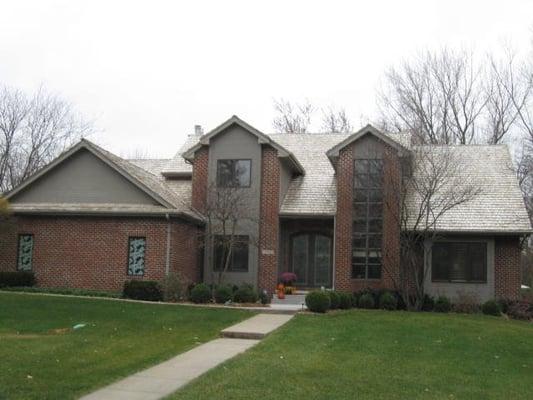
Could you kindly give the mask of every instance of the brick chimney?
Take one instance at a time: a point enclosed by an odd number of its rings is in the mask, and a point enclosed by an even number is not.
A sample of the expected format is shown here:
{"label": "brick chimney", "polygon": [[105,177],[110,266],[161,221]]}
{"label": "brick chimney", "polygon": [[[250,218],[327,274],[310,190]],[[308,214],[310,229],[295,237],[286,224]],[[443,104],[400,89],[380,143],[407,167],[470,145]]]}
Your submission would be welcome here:
{"label": "brick chimney", "polygon": [[195,125],[194,128],[194,134],[197,136],[201,136],[203,134],[203,130],[201,125]]}

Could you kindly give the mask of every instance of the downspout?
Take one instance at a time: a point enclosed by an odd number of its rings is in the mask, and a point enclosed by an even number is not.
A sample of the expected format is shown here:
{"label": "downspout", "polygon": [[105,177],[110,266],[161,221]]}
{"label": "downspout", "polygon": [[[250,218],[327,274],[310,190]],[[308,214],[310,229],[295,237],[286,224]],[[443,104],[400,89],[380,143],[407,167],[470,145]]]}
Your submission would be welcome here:
{"label": "downspout", "polygon": [[164,215],[167,221],[167,231],[166,252],[166,256],[165,271],[165,275],[168,276],[170,271],[170,256],[171,236],[171,224],[169,215],[168,213]]}

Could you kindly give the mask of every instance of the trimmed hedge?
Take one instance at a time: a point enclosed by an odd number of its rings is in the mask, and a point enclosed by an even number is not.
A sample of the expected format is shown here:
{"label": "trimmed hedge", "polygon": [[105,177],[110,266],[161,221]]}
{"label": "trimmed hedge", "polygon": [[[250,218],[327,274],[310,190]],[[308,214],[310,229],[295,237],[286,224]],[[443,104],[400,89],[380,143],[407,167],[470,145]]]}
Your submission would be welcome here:
{"label": "trimmed hedge", "polygon": [[238,303],[255,303],[258,301],[259,297],[254,287],[248,284],[243,284],[235,291],[234,296],[234,301]]}
{"label": "trimmed hedge", "polygon": [[210,287],[203,283],[199,283],[192,288],[190,293],[190,297],[191,301],[198,304],[203,303],[208,303],[212,299]]}
{"label": "trimmed hedge", "polygon": [[496,316],[500,316],[501,314],[501,308],[499,303],[495,300],[487,300],[481,307],[483,314]]}
{"label": "trimmed hedge", "polygon": [[451,311],[452,306],[450,301],[447,297],[443,296],[439,296],[436,301],[434,307],[434,311],[438,312],[447,313]]}
{"label": "trimmed hedge", "polygon": [[3,272],[0,272],[0,287],[29,287],[34,286],[36,282],[34,273],[29,271],[7,271]]}
{"label": "trimmed hedge", "polygon": [[371,309],[375,308],[375,301],[373,295],[369,293],[363,293],[359,298],[358,303],[358,307],[360,308],[367,309]]}
{"label": "trimmed hedge", "polygon": [[216,303],[221,304],[225,303],[233,299],[233,292],[232,288],[226,285],[221,285],[216,288],[214,292],[214,298]]}
{"label": "trimmed hedge", "polygon": [[397,305],[398,303],[396,298],[392,293],[388,292],[385,292],[380,296],[379,301],[379,307],[382,309],[388,310],[392,311],[397,309]]}
{"label": "trimmed hedge", "polygon": [[352,308],[352,295],[349,293],[343,292],[339,292],[338,294],[340,299],[339,304],[339,308],[342,309],[348,309]]}
{"label": "trimmed hedge", "polygon": [[137,300],[158,301],[163,301],[163,294],[162,289],[159,282],[153,281],[141,281],[133,280],[131,281],[126,281],[124,285],[123,294],[124,297]]}
{"label": "trimmed hedge", "polygon": [[341,301],[339,293],[333,290],[329,291],[327,291],[328,296],[329,294],[330,300],[330,309],[338,309],[340,305],[340,301]]}
{"label": "trimmed hedge", "polygon": [[305,298],[306,305],[309,310],[313,312],[320,313],[324,313],[330,309],[331,303],[331,297],[327,292],[323,291],[312,291],[307,294]]}

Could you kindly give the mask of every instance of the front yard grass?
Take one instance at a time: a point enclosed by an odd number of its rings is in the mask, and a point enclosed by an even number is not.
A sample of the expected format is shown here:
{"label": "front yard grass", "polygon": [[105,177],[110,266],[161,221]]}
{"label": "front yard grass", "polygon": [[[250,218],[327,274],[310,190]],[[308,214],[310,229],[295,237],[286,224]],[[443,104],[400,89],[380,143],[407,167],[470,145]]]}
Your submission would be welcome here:
{"label": "front yard grass", "polygon": [[[220,330],[252,315],[252,313],[239,310],[215,309],[91,299],[69,298],[0,292],[0,399],[69,399],[77,397],[158,362],[162,361],[218,336]],[[79,323],[86,323],[85,327],[73,331],[72,327]]]}
{"label": "front yard grass", "polygon": [[200,399],[353,399],[531,399],[533,394],[533,324],[479,315],[469,315],[352,310],[321,315],[299,315],[248,352],[224,363],[171,396],[173,400]]}

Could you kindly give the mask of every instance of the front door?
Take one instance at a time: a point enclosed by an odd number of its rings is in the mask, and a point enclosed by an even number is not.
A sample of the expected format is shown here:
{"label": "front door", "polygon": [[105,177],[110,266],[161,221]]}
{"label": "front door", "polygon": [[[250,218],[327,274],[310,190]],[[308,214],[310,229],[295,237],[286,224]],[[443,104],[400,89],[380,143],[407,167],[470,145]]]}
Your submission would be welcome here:
{"label": "front door", "polygon": [[296,284],[301,287],[331,287],[332,274],[331,271],[332,249],[332,240],[329,236],[318,233],[302,233],[292,236],[291,243],[291,270],[296,274],[297,278]]}

